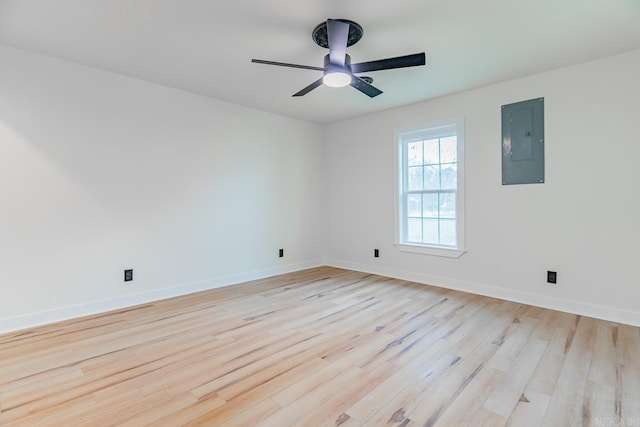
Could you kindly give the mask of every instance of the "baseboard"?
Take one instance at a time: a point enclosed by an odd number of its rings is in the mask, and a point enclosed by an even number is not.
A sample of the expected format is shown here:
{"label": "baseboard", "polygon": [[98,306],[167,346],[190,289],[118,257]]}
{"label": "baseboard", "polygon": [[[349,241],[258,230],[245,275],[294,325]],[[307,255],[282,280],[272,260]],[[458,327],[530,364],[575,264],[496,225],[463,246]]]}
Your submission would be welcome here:
{"label": "baseboard", "polygon": [[360,264],[334,259],[330,259],[325,262],[330,266],[390,277],[450,289],[462,291],[535,306],[616,322],[640,327],[640,312],[619,309],[577,301],[507,289],[479,283],[459,280],[396,269],[380,266]]}
{"label": "baseboard", "polygon": [[22,330],[66,320],[102,313],[169,298],[265,278],[325,265],[374,274],[497,298],[581,315],[640,327],[640,312],[620,309],[507,289],[479,283],[459,280],[378,266],[353,263],[334,259],[324,261],[310,261],[246,273],[221,277],[162,289],[74,306],[66,307],[4,319],[0,319],[0,334]]}
{"label": "baseboard", "polygon": [[4,319],[0,319],[0,334],[22,330],[71,319],[102,313],[169,298],[232,285],[249,281],[256,280],[315,267],[322,266],[323,262],[319,260],[298,263],[289,265],[211,279],[130,295],[79,305],[66,307]]}

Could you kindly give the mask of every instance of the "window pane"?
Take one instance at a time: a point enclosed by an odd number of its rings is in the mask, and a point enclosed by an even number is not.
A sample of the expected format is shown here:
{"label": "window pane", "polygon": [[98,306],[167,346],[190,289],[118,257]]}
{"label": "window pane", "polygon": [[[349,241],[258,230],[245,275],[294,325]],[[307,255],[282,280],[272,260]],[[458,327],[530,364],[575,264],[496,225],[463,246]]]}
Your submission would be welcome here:
{"label": "window pane", "polygon": [[423,219],[423,243],[438,244],[438,219]]}
{"label": "window pane", "polygon": [[432,166],[424,166],[424,190],[436,190],[440,189],[440,175],[439,177],[440,169],[440,165],[436,165]]}
{"label": "window pane", "polygon": [[457,164],[447,164],[442,166],[442,189],[457,189]]}
{"label": "window pane", "polygon": [[440,193],[440,218],[447,218],[456,219],[456,193]]}
{"label": "window pane", "polygon": [[423,166],[417,166],[415,167],[409,167],[408,174],[408,190],[410,191],[423,190]]}
{"label": "window pane", "polygon": [[432,194],[423,194],[423,209],[422,216],[429,218],[438,218],[438,193]]}
{"label": "window pane", "polygon": [[444,245],[455,246],[456,244],[456,220],[445,220],[440,220],[440,244]]}
{"label": "window pane", "polygon": [[408,204],[407,211],[408,217],[421,217],[422,205],[422,199],[421,195],[417,194],[413,194],[408,196]]}
{"label": "window pane", "polygon": [[440,163],[439,156],[440,156],[439,149],[440,151],[439,144],[439,140],[437,139],[430,140],[424,141],[424,164],[436,164]]}
{"label": "window pane", "polygon": [[409,218],[407,224],[407,240],[410,242],[415,242],[419,243],[422,242],[422,219],[413,219]]}
{"label": "window pane", "polygon": [[440,141],[440,163],[453,163],[457,162],[457,136],[452,136],[450,137],[442,138]]}
{"label": "window pane", "polygon": [[409,166],[422,165],[423,163],[422,153],[423,151],[423,144],[421,140],[417,142],[412,142],[407,144],[407,148],[408,164]]}

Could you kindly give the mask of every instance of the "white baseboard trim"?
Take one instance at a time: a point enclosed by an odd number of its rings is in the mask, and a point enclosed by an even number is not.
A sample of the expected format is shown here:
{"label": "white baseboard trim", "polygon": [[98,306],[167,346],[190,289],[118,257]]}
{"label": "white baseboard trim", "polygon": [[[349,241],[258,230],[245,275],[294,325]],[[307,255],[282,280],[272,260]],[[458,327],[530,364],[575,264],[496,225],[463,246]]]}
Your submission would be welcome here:
{"label": "white baseboard trim", "polygon": [[323,261],[317,260],[234,275],[227,276],[186,284],[74,306],[66,307],[4,319],[0,319],[0,334],[18,331],[66,320],[98,314],[164,299],[222,287],[321,266],[325,265],[379,275],[492,297],[515,302],[636,326],[640,326],[640,312],[613,308],[604,306],[502,288],[475,282],[464,281],[391,268],[355,263],[334,259]]}
{"label": "white baseboard trim", "polygon": [[227,276],[155,290],[80,305],[58,308],[42,312],[32,313],[10,318],[0,319],[0,334],[18,331],[66,320],[102,313],[169,298],[232,285],[236,284],[325,265],[321,260],[304,262],[234,275]]}
{"label": "white baseboard trim", "polygon": [[373,265],[360,264],[334,259],[327,259],[326,264],[330,266],[390,277],[444,288],[462,291],[525,304],[566,312],[640,327],[640,312],[620,309],[583,302],[514,290],[507,289],[475,282],[464,281],[443,277]]}

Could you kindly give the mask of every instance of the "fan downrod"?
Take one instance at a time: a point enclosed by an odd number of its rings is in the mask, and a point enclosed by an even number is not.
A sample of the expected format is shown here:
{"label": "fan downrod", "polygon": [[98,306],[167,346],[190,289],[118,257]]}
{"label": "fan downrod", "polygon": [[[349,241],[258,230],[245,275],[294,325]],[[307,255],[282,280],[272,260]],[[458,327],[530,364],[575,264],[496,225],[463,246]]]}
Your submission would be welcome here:
{"label": "fan downrod", "polygon": [[[347,47],[354,45],[363,37],[363,29],[361,25],[353,21],[345,19],[336,19],[349,25],[349,29],[347,43]],[[312,33],[312,39],[318,46],[329,49],[327,26],[327,21],[324,21],[316,26]]]}

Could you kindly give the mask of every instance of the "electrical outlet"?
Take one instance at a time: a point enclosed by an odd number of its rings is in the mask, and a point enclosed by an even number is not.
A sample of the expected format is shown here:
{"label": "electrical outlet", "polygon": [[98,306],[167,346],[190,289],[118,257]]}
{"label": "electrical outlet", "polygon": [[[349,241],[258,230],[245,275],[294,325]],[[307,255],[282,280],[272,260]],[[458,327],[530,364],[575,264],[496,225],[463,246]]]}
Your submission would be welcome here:
{"label": "electrical outlet", "polygon": [[374,249],[374,257],[378,258],[379,256],[379,249]]}
{"label": "electrical outlet", "polygon": [[280,258],[284,257],[284,249],[280,248],[282,249],[279,249],[279,256]]}
{"label": "electrical outlet", "polygon": [[124,271],[124,282],[133,281],[133,269],[127,269],[125,270]]}
{"label": "electrical outlet", "polygon": [[553,271],[547,271],[547,282],[552,284],[556,284],[557,282],[557,272]]}

